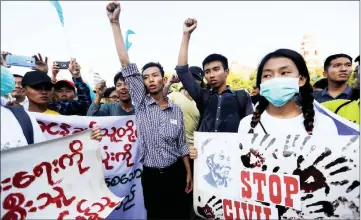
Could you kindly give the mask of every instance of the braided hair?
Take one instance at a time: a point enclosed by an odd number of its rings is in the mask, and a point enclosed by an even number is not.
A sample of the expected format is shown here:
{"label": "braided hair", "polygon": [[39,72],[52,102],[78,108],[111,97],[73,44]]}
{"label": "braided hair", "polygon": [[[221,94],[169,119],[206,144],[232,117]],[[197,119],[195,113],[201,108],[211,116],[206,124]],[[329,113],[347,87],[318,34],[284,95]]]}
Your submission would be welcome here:
{"label": "braided hair", "polygon": [[[297,68],[301,76],[302,76],[307,80],[304,86],[300,87],[300,103],[304,119],[303,123],[305,128],[309,135],[311,135],[314,127],[314,119],[315,113],[313,104],[314,98],[312,94],[313,93],[313,89],[310,83],[310,78],[306,63],[301,55],[295,51],[288,49],[279,49],[265,56],[262,60],[258,68],[257,73],[257,86],[260,88],[262,74],[264,66],[269,59],[276,58],[287,58],[293,61]],[[252,126],[248,133],[254,133],[254,130],[258,123],[260,122],[262,113],[265,111],[269,104],[268,100],[265,97],[261,96],[259,103],[255,110],[250,124]]]}

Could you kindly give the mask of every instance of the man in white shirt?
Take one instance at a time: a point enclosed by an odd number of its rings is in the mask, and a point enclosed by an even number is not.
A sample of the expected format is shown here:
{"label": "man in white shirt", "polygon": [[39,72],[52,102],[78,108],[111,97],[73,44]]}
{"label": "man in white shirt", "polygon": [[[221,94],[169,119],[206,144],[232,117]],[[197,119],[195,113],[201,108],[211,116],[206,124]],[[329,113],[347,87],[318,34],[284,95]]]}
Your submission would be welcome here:
{"label": "man in white shirt", "polygon": [[10,100],[10,104],[9,102],[8,105],[20,105],[26,110],[30,109],[29,108],[29,101],[26,96],[25,94],[25,90],[22,86],[22,82],[23,76],[17,74],[13,74],[13,75],[15,79],[15,87],[13,91],[11,92],[11,96],[16,99],[14,100]]}
{"label": "man in white shirt", "polygon": [[[26,137],[27,130],[31,129],[31,128],[27,127],[24,132],[20,123],[27,123],[23,120],[18,120],[11,110],[1,105],[1,151],[6,149],[25,146],[32,143],[29,143]],[[30,115],[22,109],[18,107],[11,107],[19,110],[17,111],[22,111],[23,117],[28,117],[30,122],[31,127],[32,125],[32,133],[33,137],[32,136],[33,143],[37,143],[45,141],[46,139],[39,126],[35,118]]]}
{"label": "man in white shirt", "polygon": [[[7,106],[1,105],[1,151],[11,148],[24,146],[35,143],[38,143],[46,140],[35,118],[31,117],[23,108]],[[15,81],[14,77],[11,72],[6,68],[1,73],[1,88],[3,95],[9,95],[6,93],[14,90],[15,86]],[[0,65],[6,66],[4,61]]]}

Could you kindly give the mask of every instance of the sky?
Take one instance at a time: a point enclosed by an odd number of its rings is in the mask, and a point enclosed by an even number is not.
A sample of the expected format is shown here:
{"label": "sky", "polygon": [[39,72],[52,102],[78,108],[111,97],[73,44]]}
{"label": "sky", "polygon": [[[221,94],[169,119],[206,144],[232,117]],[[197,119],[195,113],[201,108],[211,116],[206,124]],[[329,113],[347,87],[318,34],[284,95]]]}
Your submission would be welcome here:
{"label": "sky", "polygon": [[[330,54],[339,53],[345,53],[355,57],[359,54],[360,39],[359,32],[359,1],[291,1],[287,2],[237,1],[200,2],[194,1],[173,1],[163,2],[122,1],[120,20],[123,36],[129,28],[137,34],[129,36],[132,45],[129,51],[130,61],[136,63],[140,69],[146,62],[155,61],[162,63],[166,72],[174,73],[182,36],[182,31],[184,20],[189,17],[198,19],[198,26],[192,35],[189,52],[189,64],[201,66],[203,59],[211,53],[219,53],[225,55],[230,63],[235,60],[241,65],[256,67],[262,58],[268,53],[280,48],[287,48],[299,51],[302,38],[305,34],[312,34],[319,49],[320,57],[322,61]],[[76,57],[82,67],[82,75],[88,82],[92,82],[91,70],[97,72],[107,81],[108,86],[112,86],[112,80],[115,73],[120,70],[120,63],[117,56],[111,28],[105,10],[108,1],[60,1],[63,11],[65,27],[61,26],[55,9],[49,1],[1,1],[1,49],[17,55],[30,56],[38,52],[49,57],[49,62],[69,60],[70,57]],[[23,74],[29,70],[19,67],[12,67],[12,72]],[[62,71],[59,76],[67,78],[71,75],[66,71]]]}

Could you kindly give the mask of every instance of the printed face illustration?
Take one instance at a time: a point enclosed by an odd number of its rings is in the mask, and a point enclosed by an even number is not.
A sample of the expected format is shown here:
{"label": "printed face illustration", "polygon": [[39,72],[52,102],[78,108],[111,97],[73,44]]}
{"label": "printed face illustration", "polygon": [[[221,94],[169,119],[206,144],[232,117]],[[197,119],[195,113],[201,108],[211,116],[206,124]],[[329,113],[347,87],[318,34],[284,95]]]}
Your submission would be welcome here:
{"label": "printed face illustration", "polygon": [[228,179],[231,170],[230,163],[230,156],[226,155],[223,150],[222,150],[218,153],[208,156],[207,160],[207,164],[209,168],[218,178],[223,179]]}

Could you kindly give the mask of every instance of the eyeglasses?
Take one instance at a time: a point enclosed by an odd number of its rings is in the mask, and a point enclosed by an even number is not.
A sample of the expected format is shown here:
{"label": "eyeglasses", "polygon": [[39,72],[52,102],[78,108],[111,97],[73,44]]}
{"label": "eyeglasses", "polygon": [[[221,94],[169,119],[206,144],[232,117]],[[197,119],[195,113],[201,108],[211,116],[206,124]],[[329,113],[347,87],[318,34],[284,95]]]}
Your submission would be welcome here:
{"label": "eyeglasses", "polygon": [[117,96],[112,96],[108,98],[112,99],[119,99],[119,97]]}

